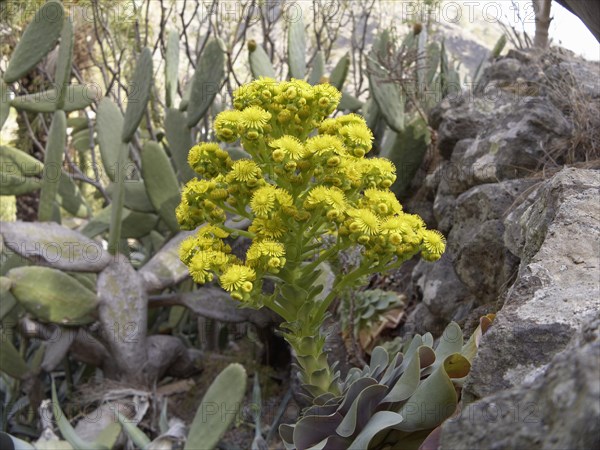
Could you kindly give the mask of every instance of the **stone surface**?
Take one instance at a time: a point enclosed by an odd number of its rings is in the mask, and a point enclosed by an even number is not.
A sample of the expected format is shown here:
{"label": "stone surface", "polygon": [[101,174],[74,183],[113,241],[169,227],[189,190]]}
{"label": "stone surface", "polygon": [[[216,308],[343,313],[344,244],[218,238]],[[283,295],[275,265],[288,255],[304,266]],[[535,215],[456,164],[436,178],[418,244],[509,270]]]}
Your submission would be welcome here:
{"label": "stone surface", "polygon": [[[539,248],[535,254],[521,263],[517,279],[508,292],[503,308],[498,314],[493,326],[485,336],[464,391],[466,398],[480,398],[519,384],[532,372],[545,366],[555,354],[563,349],[584,318],[600,308],[600,177],[598,172],[574,169],[564,169],[539,188],[538,199],[522,212],[522,220],[510,215],[507,220],[520,222],[523,230],[527,230],[534,242],[529,244]],[[537,208],[545,213],[540,216],[534,212]],[[573,189],[573,183],[580,185],[579,189]],[[524,249],[529,245],[525,239]]]}
{"label": "stone surface", "polygon": [[521,385],[495,393],[465,407],[457,417],[446,422],[442,428],[440,450],[470,450],[478,448],[490,448],[495,450],[535,448],[544,449],[587,449],[600,448],[600,315],[597,311],[584,324],[565,349],[552,358],[546,369]]}

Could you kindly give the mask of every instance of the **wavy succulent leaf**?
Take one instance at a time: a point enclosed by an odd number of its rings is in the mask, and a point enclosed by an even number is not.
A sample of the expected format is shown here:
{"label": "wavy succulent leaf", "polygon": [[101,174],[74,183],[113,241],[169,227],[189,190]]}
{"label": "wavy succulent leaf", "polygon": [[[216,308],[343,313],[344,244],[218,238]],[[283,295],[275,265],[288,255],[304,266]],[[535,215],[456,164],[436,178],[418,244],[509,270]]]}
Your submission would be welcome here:
{"label": "wavy succulent leaf", "polygon": [[224,67],[225,57],[223,49],[224,44],[217,38],[208,41],[203,51],[193,77],[191,85],[189,104],[187,108],[187,124],[188,128],[194,127],[205,114],[219,91],[224,78]]}
{"label": "wavy succulent leaf", "polygon": [[150,93],[153,83],[153,74],[152,53],[150,49],[146,47],[142,51],[138,60],[134,74],[129,87],[128,97],[121,138],[123,142],[130,142],[144,115],[150,97]]}
{"label": "wavy succulent leaf", "polygon": [[[397,353],[391,361],[386,350],[381,347],[375,348],[372,353],[370,364],[361,369],[352,368],[341,385],[341,396],[336,397],[329,393],[313,398],[313,406],[306,408],[295,425],[281,425],[280,434],[287,449],[361,448],[369,450],[382,449],[391,443],[395,443],[394,448],[417,448],[427,435],[455,411],[458,401],[457,388],[470,369],[469,361],[461,352],[464,348],[462,332],[456,323],[452,323],[446,329],[438,344],[433,349],[433,338],[428,334],[423,336],[417,335],[404,347],[405,354]],[[435,407],[436,414],[429,413]]]}
{"label": "wavy succulent leaf", "polygon": [[64,10],[60,1],[51,0],[44,4],[36,13],[33,19],[28,25],[20,39],[12,55],[3,78],[8,83],[13,83],[23,76],[39,63],[42,59],[56,44],[61,33],[63,25]]}
{"label": "wavy succulent leaf", "polygon": [[[55,112],[58,108],[59,93],[54,89],[51,89],[30,94],[14,97],[9,104],[19,111],[26,111],[36,113],[50,113]],[[61,109],[66,112],[70,112],[83,109],[92,104],[96,99],[98,93],[92,85],[76,85],[67,85],[64,94],[64,105]]]}

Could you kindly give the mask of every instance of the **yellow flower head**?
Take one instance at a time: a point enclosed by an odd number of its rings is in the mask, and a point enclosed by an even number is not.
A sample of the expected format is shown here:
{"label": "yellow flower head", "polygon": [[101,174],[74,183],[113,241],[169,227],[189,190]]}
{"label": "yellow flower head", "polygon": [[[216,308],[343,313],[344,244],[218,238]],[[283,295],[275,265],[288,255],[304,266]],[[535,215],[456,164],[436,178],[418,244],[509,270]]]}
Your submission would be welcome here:
{"label": "yellow flower head", "polygon": [[233,163],[230,173],[231,178],[236,181],[241,182],[246,182],[250,180],[256,179],[262,176],[262,173],[260,168],[254,161],[246,159],[240,159]]}
{"label": "yellow flower head", "polygon": [[264,128],[267,124],[271,118],[271,114],[262,108],[257,106],[253,106],[245,109],[240,113],[240,117],[239,122],[241,126],[248,130],[257,130],[262,132]]}
{"label": "yellow flower head", "polygon": [[445,237],[437,230],[423,230],[421,233],[422,236],[423,258],[427,260],[432,261],[439,259],[444,252],[445,251],[446,243]]}
{"label": "yellow flower head", "polygon": [[286,135],[278,139],[274,140],[269,143],[269,146],[275,149],[281,150],[284,156],[286,156],[292,160],[298,160],[305,156],[305,150],[303,145],[297,137]]}
{"label": "yellow flower head", "polygon": [[[256,277],[255,271],[251,268],[243,265],[233,264],[228,267],[220,277],[219,280],[221,285],[225,290],[230,292],[240,290],[248,282],[254,281]],[[253,288],[250,285],[250,290]]]}
{"label": "yellow flower head", "polygon": [[308,153],[318,155],[320,156],[328,153],[332,153],[338,155],[343,155],[346,153],[342,142],[340,139],[334,136],[326,135],[318,135],[307,140],[305,147]]}
{"label": "yellow flower head", "polygon": [[215,119],[214,126],[215,132],[218,139],[229,143],[234,142],[239,138],[238,125],[241,116],[238,111],[228,110],[230,111],[224,111],[218,114]]}
{"label": "yellow flower head", "polygon": [[353,123],[345,126],[340,130],[340,134],[345,138],[347,147],[359,147],[362,151],[360,152],[354,151],[355,156],[361,157],[366,153],[370,151],[372,147],[373,135],[370,129],[366,125],[359,123]]}
{"label": "yellow flower head", "polygon": [[377,216],[371,211],[367,209],[353,209],[348,212],[348,215],[353,218],[352,222],[350,224],[350,231],[355,232],[359,232],[365,235],[373,236],[379,233],[381,225]]}
{"label": "yellow flower head", "polygon": [[269,213],[275,208],[276,188],[273,186],[268,184],[260,188],[255,191],[251,199],[250,203],[250,207],[257,217],[267,217]]}
{"label": "yellow flower head", "polygon": [[273,215],[267,219],[258,217],[254,219],[248,230],[255,233],[261,237],[273,239],[280,239],[288,230],[282,219],[277,215]]}

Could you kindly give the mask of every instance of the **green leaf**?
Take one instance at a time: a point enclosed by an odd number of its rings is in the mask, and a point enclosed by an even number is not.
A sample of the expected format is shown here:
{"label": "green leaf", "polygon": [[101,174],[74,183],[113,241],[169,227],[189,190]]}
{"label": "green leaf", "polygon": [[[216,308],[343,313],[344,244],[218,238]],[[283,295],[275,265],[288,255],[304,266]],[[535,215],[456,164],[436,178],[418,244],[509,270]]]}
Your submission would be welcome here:
{"label": "green leaf", "polygon": [[221,438],[235,418],[245,394],[247,379],[246,371],[240,364],[234,363],[225,368],[215,379],[204,396],[193,420],[184,450],[194,450],[198,449],[211,450],[215,448]]}
{"label": "green leaf", "polygon": [[32,192],[41,188],[41,180],[37,178],[27,177],[1,172],[0,175],[0,187],[3,195],[12,195],[16,196]]}
{"label": "green leaf", "polygon": [[288,33],[288,63],[291,77],[298,79],[304,79],[306,72],[306,62],[305,60],[306,54],[305,31],[302,16],[301,14],[296,20],[290,23]]}
{"label": "green leaf", "polygon": [[339,104],[337,109],[341,111],[348,111],[355,112],[362,108],[363,104],[361,101],[352,95],[345,91],[342,91],[342,96]]}
{"label": "green leaf", "polygon": [[179,58],[179,34],[177,30],[170,30],[168,34],[168,38],[166,47],[165,62],[166,101],[166,106],[171,108],[174,104],[174,100],[177,92],[178,82]]}
{"label": "green leaf", "polygon": [[11,281],[8,277],[0,276],[0,320],[2,320],[14,307],[17,303],[15,298],[10,292]]}
{"label": "green leaf", "polygon": [[177,171],[177,175],[179,180],[184,183],[188,181],[196,175],[190,167],[187,160],[188,154],[192,146],[192,139],[190,129],[186,127],[187,119],[185,113],[171,108],[167,110],[165,121],[165,131],[172,159]]}
{"label": "green leaf", "polygon": [[330,79],[329,83],[341,91],[347,76],[350,64],[350,54],[346,53],[338,62],[334,68],[331,73]]}
{"label": "green leaf", "polygon": [[74,449],[83,450],[109,450],[105,447],[99,446],[95,443],[89,443],[79,437],[61,409],[56,391],[54,379],[52,379],[52,402],[53,414],[59,429],[62,435]]}
{"label": "green leaf", "polygon": [[10,101],[9,92],[7,87],[3,80],[0,79],[0,130],[1,130],[9,115],[10,111]]}
{"label": "green leaf", "polygon": [[80,218],[85,218],[89,216],[91,211],[86,201],[74,180],[67,174],[63,172],[60,178],[57,195],[58,204],[64,208],[68,212],[74,216]]}
{"label": "green leaf", "polygon": [[[51,89],[27,95],[19,96],[12,99],[10,103],[16,110],[38,113],[51,113],[57,110],[57,104],[59,97],[58,92],[54,89]],[[83,109],[91,104],[96,100],[98,93],[94,85],[89,85],[69,85],[66,89],[64,103],[62,110],[66,112],[70,112]]]}
{"label": "green leaf", "polygon": [[402,132],[404,128],[405,104],[406,98],[402,93],[401,89],[397,84],[386,79],[386,75],[385,70],[378,65],[374,60],[368,59],[367,64],[369,72],[369,80],[370,92],[377,103],[380,111],[389,127],[394,131],[398,133]]}
{"label": "green leaf", "polygon": [[138,427],[129,420],[125,418],[116,410],[116,414],[119,422],[129,437],[137,447],[143,450],[149,445],[151,441],[146,434],[141,431]]}
{"label": "green leaf", "polygon": [[[146,235],[155,228],[159,218],[153,214],[144,213],[130,210],[126,208],[123,208],[121,228],[121,238],[140,238]],[[81,233],[90,238],[94,237],[101,233],[106,232],[109,228],[111,217],[111,205],[109,205],[94,216],[82,229]]]}
{"label": "green leaf", "polygon": [[144,48],[141,53],[131,82],[129,86],[127,104],[121,138],[122,142],[130,142],[146,110],[146,107],[150,97],[150,93],[153,82],[153,75],[152,54],[150,48]]}
{"label": "green leaf", "polygon": [[403,421],[403,417],[401,415],[391,411],[378,411],[369,420],[368,422],[348,447],[350,449],[365,449],[370,448],[369,445],[374,436],[381,431],[388,429],[397,425]]}
{"label": "green leaf", "polygon": [[62,162],[65,149],[66,139],[66,117],[63,111],[59,110],[54,113],[48,136],[41,189],[38,213],[38,221],[48,221],[52,220],[54,206],[58,190],[59,183],[62,176]]}
{"label": "green leaf", "polygon": [[175,214],[175,210],[180,202],[180,194],[178,181],[170,161],[161,145],[154,142],[149,142],[144,145],[141,156],[142,164],[142,173],[149,199],[160,216],[171,230],[175,232],[179,230],[179,226]]}
{"label": "green leaf", "polygon": [[255,79],[262,77],[276,78],[275,72],[270,59],[263,47],[252,40],[253,41],[249,41],[249,47],[253,50],[249,50],[249,62],[252,75]]}
{"label": "green leaf", "polygon": [[44,166],[40,161],[23,151],[6,145],[0,145],[0,172],[5,173],[22,176],[33,176],[41,174]]}
{"label": "green leaf", "polygon": [[[151,213],[156,211],[149,199],[146,191],[145,184],[142,180],[126,180],[124,184],[124,206],[134,211]],[[107,192],[112,196],[114,196],[116,192],[116,185],[112,183],[107,187]]]}
{"label": "green leaf", "polygon": [[[445,371],[443,366],[439,366],[431,375],[422,382],[411,397],[409,401],[403,404],[397,412],[405,419],[402,422],[393,428],[408,432],[431,429],[436,427],[453,414],[457,404],[457,396],[455,387]],[[436,414],[431,414],[426,412],[433,410],[431,409],[435,408]]]}
{"label": "green leaf", "polygon": [[192,80],[188,110],[188,115],[187,128],[193,128],[205,114],[212,103],[216,95],[220,90],[221,84],[224,78],[224,63],[225,59],[221,44],[218,39],[211,39],[208,42],[201,56]]}
{"label": "green leaf", "polygon": [[52,222],[11,222],[3,224],[2,231],[6,247],[11,249],[14,253],[33,260],[40,264],[49,265],[60,270],[87,272],[98,272],[104,269],[110,260],[110,256],[103,250],[101,243],[87,238],[79,232]]}
{"label": "green leaf", "polygon": [[0,351],[0,370],[13,378],[22,379],[28,374],[29,370],[28,366],[21,356],[17,349],[13,346],[12,341],[6,330],[4,328],[0,335],[2,342],[2,351]]}
{"label": "green leaf", "polygon": [[23,76],[41,61],[44,56],[55,46],[62,30],[64,11],[61,3],[57,1],[49,1],[38,10],[32,20],[28,25],[20,39],[12,55],[3,78],[6,83],[13,83]]}
{"label": "green leaf", "polygon": [[420,117],[415,117],[409,124],[404,127],[404,131],[397,133],[391,131],[386,137],[380,155],[392,161],[396,167],[397,178],[391,189],[398,196],[403,196],[407,191],[416,173],[420,167],[431,140],[431,136],[427,123],[423,121]]}
{"label": "green leaf", "polygon": [[60,43],[56,69],[55,81],[58,92],[58,96],[56,104],[58,109],[63,109],[67,92],[66,88],[70,81],[72,56],[74,43],[73,26],[71,20],[67,19],[64,23]]}
{"label": "green leaf", "polygon": [[97,299],[94,293],[87,289],[80,283],[60,270],[44,267],[32,266],[16,268],[9,271],[7,275],[11,280],[11,292],[23,307],[36,317],[41,320],[64,325],[80,325],[90,323],[95,320],[91,314],[95,311],[97,304]]}
{"label": "green leaf", "polygon": [[115,175],[115,187],[111,205],[111,217],[109,229],[108,248],[109,252],[114,255],[119,251],[119,245],[121,237],[121,228],[123,217],[124,196],[126,173],[125,168],[128,158],[128,148],[129,144],[125,143],[119,144],[120,150],[117,163],[117,171]]}
{"label": "green leaf", "polygon": [[310,73],[308,82],[312,85],[315,85],[319,83],[325,72],[325,63],[323,53],[319,50],[316,54],[313,61],[312,69]]}
{"label": "green leaf", "polygon": [[96,129],[102,162],[107,175],[113,181],[115,181],[118,170],[119,155],[122,151],[126,151],[120,139],[124,122],[124,118],[116,104],[110,98],[106,97],[101,100],[98,106],[96,121]]}

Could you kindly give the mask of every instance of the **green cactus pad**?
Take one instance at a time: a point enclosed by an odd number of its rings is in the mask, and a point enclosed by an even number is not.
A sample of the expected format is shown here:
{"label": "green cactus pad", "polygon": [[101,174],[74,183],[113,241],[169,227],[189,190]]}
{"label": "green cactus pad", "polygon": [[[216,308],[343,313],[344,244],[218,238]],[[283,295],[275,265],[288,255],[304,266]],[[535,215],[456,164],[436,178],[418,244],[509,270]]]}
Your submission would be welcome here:
{"label": "green cactus pad", "polygon": [[315,85],[319,83],[325,72],[325,62],[324,57],[322,51],[318,51],[316,54],[312,63],[312,68],[310,73],[308,82],[312,85]]}
{"label": "green cactus pad", "polygon": [[62,109],[64,108],[67,91],[67,86],[70,80],[71,72],[72,55],[74,43],[73,26],[71,20],[65,20],[62,31],[56,68],[55,82],[58,92],[58,96],[56,104],[58,109]]}
{"label": "green cactus pad", "polygon": [[178,181],[170,161],[162,146],[154,142],[148,142],[143,148],[141,157],[142,161],[142,173],[148,196],[159,215],[165,222],[172,231],[179,231],[179,226],[175,214],[175,210],[181,200]]}
{"label": "green cactus pad", "polygon": [[246,371],[240,364],[234,363],[225,368],[214,380],[203,398],[192,423],[184,450],[190,450],[203,449],[210,450],[214,449],[235,418],[245,395],[247,379]]}
{"label": "green cactus pad", "polygon": [[179,58],[179,33],[175,30],[169,30],[165,58],[165,71],[166,93],[166,103],[167,107],[172,107],[174,104],[174,100],[177,92],[178,82]]}
{"label": "green cactus pad", "polygon": [[23,76],[30,70],[39,63],[44,56],[55,46],[61,33],[63,26],[64,11],[61,2],[52,0],[44,4],[37,12],[25,30],[11,57],[8,67],[4,75],[4,81],[8,83],[13,83]]}
{"label": "green cactus pad", "polygon": [[122,143],[120,139],[121,130],[123,129],[124,118],[116,104],[109,98],[105,96],[98,105],[96,121],[96,128],[101,158],[105,171],[110,180],[115,181],[117,172],[117,166],[119,159],[119,155],[126,147]]}
{"label": "green cactus pad", "polygon": [[[14,97],[9,104],[20,111],[25,111],[37,113],[51,113],[57,110],[59,94],[55,89],[51,89],[32,94]],[[83,109],[92,104],[96,98],[98,92],[90,85],[70,85],[66,87],[63,107],[61,109],[66,112],[70,112]]]}
{"label": "green cactus pad", "polygon": [[60,181],[62,177],[62,170],[61,170],[66,141],[66,117],[64,112],[59,110],[54,113],[48,136],[44,165],[45,169],[42,179],[38,216],[38,221],[48,221],[53,219],[53,210]]}
{"label": "green cactus pad", "polygon": [[291,78],[304,79],[306,72],[306,47],[304,23],[301,16],[289,24],[288,39],[288,61]]}
{"label": "green cactus pad", "polygon": [[329,82],[338,90],[342,91],[342,87],[346,79],[348,72],[350,64],[350,54],[346,53],[338,62],[332,71]]}
{"label": "green cactus pad", "polygon": [[22,306],[40,320],[65,325],[80,325],[92,322],[95,318],[91,315],[96,310],[97,300],[95,294],[86,288],[82,284],[60,270],[44,267],[21,267],[10,270],[7,275],[11,280],[11,292]]}
{"label": "green cactus pad", "polygon": [[202,53],[191,83],[190,99],[188,106],[188,117],[187,124],[188,128],[194,127],[202,117],[206,114],[216,95],[220,90],[221,84],[224,78],[224,53],[222,49],[222,43],[217,39],[210,39]]}
{"label": "green cactus pad", "polygon": [[[276,78],[275,71],[271,62],[270,58],[262,46],[254,43],[254,49],[249,50],[249,62],[252,75],[256,79],[262,76],[263,77]],[[253,41],[249,41],[252,43]]]}
{"label": "green cactus pad", "polygon": [[129,87],[126,110],[121,138],[122,142],[130,142],[145,112],[147,104],[149,100],[151,88],[153,84],[153,75],[152,54],[150,48],[144,48],[141,53],[137,63],[135,71]]}

